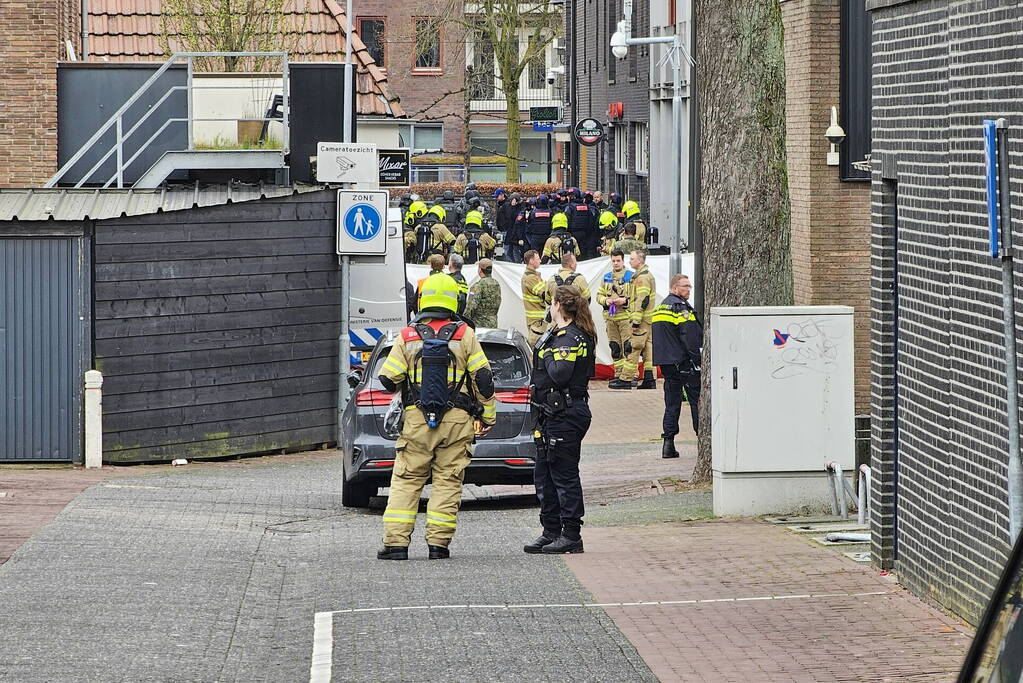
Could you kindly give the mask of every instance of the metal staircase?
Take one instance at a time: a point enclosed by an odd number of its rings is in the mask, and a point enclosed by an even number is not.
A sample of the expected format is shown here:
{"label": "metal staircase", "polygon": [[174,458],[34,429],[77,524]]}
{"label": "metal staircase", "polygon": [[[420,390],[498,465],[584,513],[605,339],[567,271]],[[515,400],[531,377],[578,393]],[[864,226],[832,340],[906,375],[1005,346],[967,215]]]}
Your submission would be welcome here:
{"label": "metal staircase", "polygon": [[[284,169],[290,148],[288,58],[286,52],[191,52],[174,54],[140,87],[46,183],[44,187],[54,187],[88,154],[98,155],[98,161],[74,183],[74,187],[79,188],[87,184],[123,188],[125,171],[144,152],[151,147],[164,150],[159,159],[131,185],[136,188],[156,188],[173,173],[180,170],[219,170]],[[282,147],[278,149],[200,150],[195,148],[194,122],[234,121],[226,118],[194,118],[194,91],[203,88],[194,82],[194,59],[209,57],[267,57],[281,59],[282,88],[279,118],[270,111],[264,117],[250,120],[263,120],[265,130],[270,120],[280,120],[283,128]],[[186,85],[173,85],[133,123],[125,121],[126,113],[147,94],[166,72],[181,60],[185,60],[187,69]],[[172,95],[178,92],[186,93],[187,116],[168,116],[151,136],[138,146],[131,139]],[[187,148],[173,150],[168,133],[172,127],[187,125]],[[110,177],[93,180],[101,169],[113,156],[115,171]],[[105,149],[99,146],[100,141],[112,132],[116,141]],[[241,90],[246,86],[233,86]],[[232,86],[215,86],[219,89]]]}

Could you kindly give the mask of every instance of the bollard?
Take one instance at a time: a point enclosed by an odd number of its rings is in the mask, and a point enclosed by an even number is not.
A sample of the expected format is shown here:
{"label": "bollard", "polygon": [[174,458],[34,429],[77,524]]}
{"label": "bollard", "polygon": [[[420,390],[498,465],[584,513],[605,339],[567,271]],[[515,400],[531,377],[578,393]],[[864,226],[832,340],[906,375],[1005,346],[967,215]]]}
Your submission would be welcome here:
{"label": "bollard", "polygon": [[102,392],[103,376],[98,370],[90,370],[85,373],[84,409],[85,417],[84,427],[85,431],[85,468],[100,468],[102,464]]}

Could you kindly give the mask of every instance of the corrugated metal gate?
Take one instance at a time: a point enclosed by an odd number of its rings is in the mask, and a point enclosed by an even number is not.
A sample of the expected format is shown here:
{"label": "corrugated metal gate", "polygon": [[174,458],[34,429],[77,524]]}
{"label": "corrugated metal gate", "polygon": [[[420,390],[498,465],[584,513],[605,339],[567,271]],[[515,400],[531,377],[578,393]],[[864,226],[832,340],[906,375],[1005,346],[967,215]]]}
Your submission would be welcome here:
{"label": "corrugated metal gate", "polygon": [[80,239],[56,236],[52,238],[0,238],[0,388],[2,392],[0,419],[0,462],[51,461],[76,461],[80,459],[80,416],[82,337],[82,269]]}

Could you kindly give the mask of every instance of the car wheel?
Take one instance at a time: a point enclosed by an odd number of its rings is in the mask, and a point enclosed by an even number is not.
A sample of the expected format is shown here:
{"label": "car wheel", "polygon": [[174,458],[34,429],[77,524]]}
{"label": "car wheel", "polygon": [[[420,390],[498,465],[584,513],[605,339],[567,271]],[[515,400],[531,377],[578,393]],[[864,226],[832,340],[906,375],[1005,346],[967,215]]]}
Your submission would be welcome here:
{"label": "car wheel", "polygon": [[341,502],[344,507],[359,508],[364,508],[369,506],[370,498],[377,493],[376,487],[371,487],[343,478],[341,496]]}

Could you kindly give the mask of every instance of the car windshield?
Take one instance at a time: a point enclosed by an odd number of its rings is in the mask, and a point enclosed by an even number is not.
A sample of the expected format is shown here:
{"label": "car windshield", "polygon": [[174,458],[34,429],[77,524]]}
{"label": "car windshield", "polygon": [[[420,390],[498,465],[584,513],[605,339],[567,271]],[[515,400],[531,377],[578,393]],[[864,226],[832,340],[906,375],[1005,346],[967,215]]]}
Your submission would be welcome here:
{"label": "car windshield", "polygon": [[967,680],[971,683],[1018,683],[1023,675],[1023,566],[1020,561],[1020,553],[1017,547],[1007,564],[1001,580],[1002,585],[993,597],[968,659],[969,669],[960,680]]}
{"label": "car windshield", "polygon": [[[525,357],[516,346],[511,344],[489,343],[485,342],[481,344],[493,370],[495,383],[499,386],[518,382],[528,378],[528,369]],[[381,351],[376,360],[373,373],[374,378],[379,375],[390,348],[385,346]]]}

